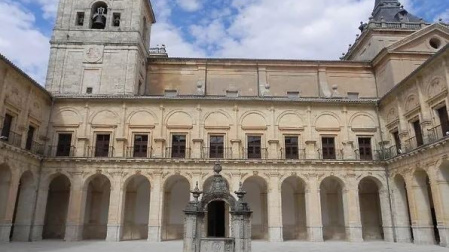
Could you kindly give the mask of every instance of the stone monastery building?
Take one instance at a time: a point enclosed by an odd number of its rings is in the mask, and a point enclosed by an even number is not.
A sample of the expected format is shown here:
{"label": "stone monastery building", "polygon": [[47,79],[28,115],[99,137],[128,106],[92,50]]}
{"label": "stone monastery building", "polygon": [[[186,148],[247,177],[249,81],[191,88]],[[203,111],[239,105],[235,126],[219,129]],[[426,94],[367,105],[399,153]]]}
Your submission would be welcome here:
{"label": "stone monastery building", "polygon": [[[150,27],[156,22],[150,2],[146,0],[61,0],[51,43],[51,51],[45,90],[3,56],[0,61],[0,241],[34,241],[44,239],[84,240],[88,239],[161,241],[183,239],[184,210],[197,181],[201,190],[211,183],[213,165],[218,161],[223,167],[223,174],[232,193],[238,189],[241,181],[252,212],[252,238],[273,241],[298,240],[320,241],[327,240],[380,240],[449,246],[449,36],[449,26],[441,22],[430,24],[406,11],[397,0],[376,0],[371,18],[360,26],[361,34],[340,61],[168,58],[164,48],[149,49]],[[225,213],[224,229],[229,233],[229,219]]]}

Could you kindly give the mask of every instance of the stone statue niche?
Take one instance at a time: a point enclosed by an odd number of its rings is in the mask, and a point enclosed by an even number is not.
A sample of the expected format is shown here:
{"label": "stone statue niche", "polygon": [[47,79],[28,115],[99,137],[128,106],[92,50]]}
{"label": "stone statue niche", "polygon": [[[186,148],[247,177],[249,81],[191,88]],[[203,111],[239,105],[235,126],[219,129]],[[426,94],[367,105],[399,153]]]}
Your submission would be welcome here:
{"label": "stone statue niche", "polygon": [[[198,187],[198,182],[196,188],[192,191],[193,199],[189,203],[184,211],[185,215],[184,230],[184,239],[183,252],[251,252],[251,212],[249,206],[243,199],[246,192],[243,191],[241,184],[239,190],[234,193],[238,196],[238,201],[230,193],[226,182],[220,173],[222,169],[221,164],[215,164],[213,181],[200,200],[201,192]],[[226,221],[230,213],[231,220],[230,231]]]}

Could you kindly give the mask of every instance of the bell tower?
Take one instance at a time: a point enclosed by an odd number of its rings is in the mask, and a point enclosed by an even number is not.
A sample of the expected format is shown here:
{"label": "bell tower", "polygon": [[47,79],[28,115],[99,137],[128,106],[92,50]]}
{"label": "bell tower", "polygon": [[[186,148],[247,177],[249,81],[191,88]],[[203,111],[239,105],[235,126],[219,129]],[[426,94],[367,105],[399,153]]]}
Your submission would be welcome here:
{"label": "bell tower", "polygon": [[143,94],[146,80],[146,64],[149,53],[149,46],[151,25],[156,22],[150,0],[60,0],[58,9],[56,22],[51,40],[50,58],[46,82],[46,89],[54,94],[81,95],[136,95]]}

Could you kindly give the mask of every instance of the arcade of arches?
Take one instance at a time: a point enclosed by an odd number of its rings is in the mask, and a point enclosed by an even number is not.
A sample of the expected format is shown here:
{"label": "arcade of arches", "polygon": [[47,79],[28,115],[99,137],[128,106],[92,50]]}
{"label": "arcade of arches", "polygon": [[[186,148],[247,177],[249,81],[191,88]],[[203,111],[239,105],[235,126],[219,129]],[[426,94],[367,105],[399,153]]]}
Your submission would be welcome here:
{"label": "arcade of arches", "polygon": [[[227,175],[226,181],[232,192],[237,190],[239,182],[243,182],[243,188],[247,193],[246,198],[253,212],[252,223],[252,238],[274,241],[301,240],[317,241],[338,240],[358,241],[379,240],[403,242],[414,242],[420,244],[447,244],[447,227],[449,219],[449,196],[449,160],[427,169],[417,168],[405,173],[392,173],[387,183],[381,171],[345,173],[297,174],[293,172],[271,176],[266,173],[232,176],[232,172]],[[73,173],[50,172],[42,174],[40,183],[34,171],[17,172],[4,163],[0,168],[0,215],[3,225],[11,223],[11,230],[5,236],[14,241],[24,241],[44,239],[86,240],[90,239],[115,241],[124,240],[146,240],[153,241],[178,240],[183,238],[184,209],[191,197],[190,193],[197,180],[202,188],[208,188],[213,177],[205,175],[193,177],[186,173],[125,173],[121,172]],[[226,228],[220,231],[212,230],[214,234],[229,232],[229,217],[222,221]],[[225,206],[224,215],[229,216],[229,210]],[[224,208],[218,204],[209,208]],[[204,225],[216,225],[212,222]]]}

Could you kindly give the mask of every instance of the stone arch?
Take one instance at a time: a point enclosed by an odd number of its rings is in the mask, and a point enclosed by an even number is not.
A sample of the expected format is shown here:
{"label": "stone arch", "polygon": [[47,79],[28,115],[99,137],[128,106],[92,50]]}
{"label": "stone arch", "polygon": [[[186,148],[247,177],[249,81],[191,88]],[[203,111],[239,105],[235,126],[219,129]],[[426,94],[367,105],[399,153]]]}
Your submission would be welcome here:
{"label": "stone arch", "polygon": [[0,165],[0,221],[4,220],[6,216],[7,207],[9,199],[9,196],[12,178],[12,174],[11,170],[7,164],[4,163]]}
{"label": "stone arch", "polygon": [[326,130],[327,129],[331,129],[335,130],[336,129],[340,129],[341,125],[341,123],[339,117],[335,113],[329,112],[324,112],[317,116],[317,117],[314,123],[316,129]]}
{"label": "stone arch", "polygon": [[157,124],[157,117],[151,111],[147,110],[140,110],[132,112],[127,119],[127,123],[131,126],[153,126]]}
{"label": "stone arch", "polygon": [[266,180],[259,176],[250,176],[245,179],[243,183],[243,190],[247,192],[246,198],[248,203],[250,207],[253,212],[252,219],[252,239],[268,239],[268,209],[267,198],[268,184]]}
{"label": "stone arch", "polygon": [[433,229],[424,230],[422,231],[425,236],[415,237],[415,241],[419,243],[439,243],[440,239],[439,232],[437,227],[437,223],[433,198],[432,189],[430,185],[429,175],[424,169],[418,168],[413,172],[412,186],[413,194],[415,205],[415,214],[416,222],[420,224],[426,225],[433,226]]}
{"label": "stone arch", "polygon": [[266,128],[268,124],[267,123],[265,119],[266,117],[262,112],[258,111],[250,111],[243,114],[240,119],[240,124],[243,129],[262,129]]}
{"label": "stone arch", "polygon": [[[90,24],[90,28],[95,29],[104,29],[106,25],[106,22],[108,22],[106,18],[106,15],[109,8],[107,7],[110,6],[107,2],[103,0],[104,1],[96,1],[92,3],[91,8]],[[96,15],[97,9],[101,7],[102,8],[104,8],[104,15],[98,18],[101,19],[102,23],[103,24],[99,25],[95,23],[91,20],[96,19],[97,19],[95,15]]]}
{"label": "stone arch", "polygon": [[119,116],[114,112],[110,110],[102,110],[95,113],[95,114],[91,116],[91,120],[90,121],[92,125],[117,125]]}
{"label": "stone arch", "polygon": [[108,218],[111,187],[111,181],[106,175],[97,173],[91,176],[87,179],[84,184],[85,188],[83,197],[85,201],[84,218],[83,239],[106,239]]}
{"label": "stone arch", "polygon": [[282,208],[283,237],[283,240],[307,240],[306,209],[306,201],[305,197],[306,183],[304,180],[297,176],[290,176],[282,181],[281,186]]}
{"label": "stone arch", "polygon": [[[209,176],[206,180],[205,179],[202,185],[202,187],[201,187],[203,192],[207,192],[205,191],[209,189],[209,188],[212,183],[214,176],[213,175]],[[223,180],[225,181],[228,189],[230,189],[230,186],[228,180],[222,175]]]}
{"label": "stone arch", "polygon": [[297,113],[293,111],[285,111],[279,115],[276,121],[276,123],[280,129],[299,129],[304,127],[304,122],[300,115]]}
{"label": "stone arch", "polygon": [[36,199],[36,183],[33,173],[30,171],[25,171],[21,176],[19,183],[18,191],[13,218],[12,240],[17,241],[28,241],[30,236],[33,214],[33,210],[34,203]]}
{"label": "stone arch", "polygon": [[184,221],[183,215],[183,211],[189,201],[190,197],[190,191],[191,187],[189,180],[185,177],[181,175],[177,174],[169,177],[165,180],[163,188],[163,194],[164,192],[163,201],[162,240],[179,240],[183,239]]}
{"label": "stone arch", "polygon": [[78,125],[80,124],[82,120],[80,115],[78,111],[74,108],[63,108],[59,111],[53,116],[52,121],[55,124],[73,125]]}
{"label": "stone arch", "polygon": [[208,128],[221,127],[228,127],[232,124],[232,120],[230,115],[224,111],[219,110],[217,111],[210,112],[205,115],[203,119],[204,125],[204,127]]}
{"label": "stone arch", "polygon": [[405,105],[405,109],[407,112],[410,111],[419,106],[419,101],[416,95],[414,94],[410,94],[406,99]]}
{"label": "stone arch", "polygon": [[350,119],[350,124],[352,129],[365,129],[372,128],[376,127],[377,123],[374,122],[376,121],[370,114],[366,113],[362,113],[361,112],[354,114]]}
{"label": "stone arch", "polygon": [[442,92],[447,89],[444,84],[444,83],[443,79],[439,76],[432,78],[427,87],[427,92],[428,98],[432,98],[438,95]]}
{"label": "stone arch", "polygon": [[63,239],[65,235],[66,222],[69,204],[71,183],[68,177],[62,174],[55,174],[50,177],[49,183],[47,200],[42,238],[45,239]]}
{"label": "stone arch", "polygon": [[321,211],[322,213],[323,235],[324,240],[346,240],[345,219],[345,212],[343,202],[343,196],[344,182],[339,178],[335,176],[330,176],[323,179],[320,184]]}
{"label": "stone arch", "polygon": [[361,218],[362,228],[362,236],[364,240],[383,240],[384,238],[383,230],[382,225],[382,215],[380,197],[379,192],[382,187],[382,183],[376,178],[371,176],[367,176],[360,181],[358,186],[360,207]]}
{"label": "stone arch", "polygon": [[147,177],[140,174],[134,174],[126,179],[124,183],[123,202],[123,230],[121,238],[123,240],[134,240],[147,239],[148,237],[149,208],[150,202],[150,191],[151,187],[150,182]]}
{"label": "stone arch", "polygon": [[194,119],[187,112],[179,110],[176,110],[169,113],[165,122],[168,128],[169,127],[192,127],[194,123]]}
{"label": "stone arch", "polygon": [[412,242],[413,240],[411,225],[411,217],[410,213],[409,202],[407,193],[406,182],[403,176],[397,173],[393,178],[392,189],[393,189],[392,193],[393,201],[392,199],[393,207],[393,218],[395,226],[396,232],[396,242]]}

